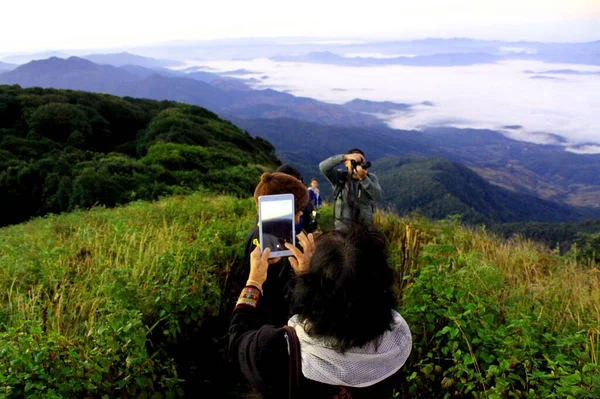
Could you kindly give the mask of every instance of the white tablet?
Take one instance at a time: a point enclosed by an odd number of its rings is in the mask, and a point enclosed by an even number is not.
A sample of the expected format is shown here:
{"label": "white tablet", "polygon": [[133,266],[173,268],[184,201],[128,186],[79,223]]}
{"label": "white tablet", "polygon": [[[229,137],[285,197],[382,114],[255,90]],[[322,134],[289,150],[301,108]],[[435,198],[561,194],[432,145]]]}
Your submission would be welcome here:
{"label": "white tablet", "polygon": [[285,243],[290,243],[295,246],[295,220],[294,197],[292,194],[284,194],[280,195],[275,195],[261,196],[258,198],[259,220],[259,239],[261,252],[266,248],[270,248],[271,252],[269,257],[291,256],[292,252],[285,248]]}

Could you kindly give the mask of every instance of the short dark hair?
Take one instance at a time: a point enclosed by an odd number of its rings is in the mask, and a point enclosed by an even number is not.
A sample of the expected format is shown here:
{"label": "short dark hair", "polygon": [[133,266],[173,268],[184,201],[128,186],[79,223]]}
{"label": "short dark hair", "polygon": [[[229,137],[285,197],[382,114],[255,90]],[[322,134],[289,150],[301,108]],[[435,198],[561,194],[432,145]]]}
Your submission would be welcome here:
{"label": "short dark hair", "polygon": [[317,181],[318,183],[318,180],[314,177],[312,178],[311,179],[311,183],[313,181]]}
{"label": "short dark hair", "polygon": [[369,227],[347,223],[345,230],[334,230],[319,236],[307,273],[299,276],[294,287],[293,300],[294,309],[309,335],[325,339],[334,349],[343,352],[352,347],[360,347],[372,341],[377,345],[383,333],[391,328],[393,321],[392,310],[397,303],[393,289],[393,272],[389,265],[386,239],[383,234]]}
{"label": "short dark hair", "polygon": [[276,171],[277,172],[283,173],[294,177],[302,182],[303,182],[303,179],[301,173],[295,168],[290,165],[284,164],[279,167]]}
{"label": "short dark hair", "polygon": [[364,158],[365,156],[365,155],[363,151],[357,148],[355,148],[348,151],[347,154],[361,154]]}

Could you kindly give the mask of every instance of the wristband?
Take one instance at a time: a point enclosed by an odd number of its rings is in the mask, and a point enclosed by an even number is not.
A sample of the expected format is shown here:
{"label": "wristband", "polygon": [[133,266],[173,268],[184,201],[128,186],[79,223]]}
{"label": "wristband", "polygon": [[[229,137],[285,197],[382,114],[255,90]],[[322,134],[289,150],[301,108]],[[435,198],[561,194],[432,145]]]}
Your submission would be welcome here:
{"label": "wristband", "polygon": [[259,289],[261,293],[263,295],[262,284],[258,283],[256,280],[248,279],[246,283],[246,286],[251,286]]}
{"label": "wristband", "polygon": [[236,304],[236,308],[239,306],[248,306],[256,308],[257,304],[259,298],[261,293],[259,289],[255,287],[247,286],[242,290],[240,295]]}

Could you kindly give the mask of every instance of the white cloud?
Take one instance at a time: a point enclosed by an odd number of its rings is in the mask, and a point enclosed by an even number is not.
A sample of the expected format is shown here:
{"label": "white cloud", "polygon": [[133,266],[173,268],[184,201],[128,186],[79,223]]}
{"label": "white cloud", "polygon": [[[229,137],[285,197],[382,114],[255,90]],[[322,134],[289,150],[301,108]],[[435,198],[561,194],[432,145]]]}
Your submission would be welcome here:
{"label": "white cloud", "polygon": [[568,147],[567,146],[566,151],[572,152],[578,154],[600,154],[600,146],[598,145],[583,145],[585,146],[572,147]]}
{"label": "white cloud", "polygon": [[[584,71],[600,71],[600,67],[562,64],[547,64],[536,61],[514,61],[463,67],[420,67],[398,66],[372,67],[350,67],[316,64],[275,62],[263,59],[249,61],[202,61],[203,64],[223,70],[242,68],[257,71],[256,78],[266,74],[270,78],[258,84],[258,88],[287,86],[295,95],[311,97],[330,102],[341,103],[357,98],[375,101],[392,101],[409,104],[418,104],[424,101],[432,101],[434,106],[420,105],[412,107],[412,112],[398,112],[391,117],[386,116],[391,126],[400,129],[419,129],[429,126],[450,126],[499,130],[516,139],[547,144],[559,144],[553,135],[564,136],[570,145],[600,143],[600,86],[600,80],[597,75],[568,75],[565,80],[532,80],[524,70],[573,69]],[[504,129],[508,125],[521,125],[521,129]]]}

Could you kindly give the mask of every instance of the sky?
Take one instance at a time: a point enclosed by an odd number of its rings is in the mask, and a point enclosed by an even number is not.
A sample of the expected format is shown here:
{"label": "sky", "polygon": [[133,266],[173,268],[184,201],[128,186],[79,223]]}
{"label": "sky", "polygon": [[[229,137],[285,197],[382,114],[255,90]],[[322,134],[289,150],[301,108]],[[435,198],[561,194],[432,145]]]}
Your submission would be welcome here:
{"label": "sky", "polygon": [[421,0],[417,1],[383,0],[356,1],[352,0],[307,0],[300,2],[289,2],[278,0],[222,0],[218,1],[150,0],[22,0],[18,1],[2,0],[0,7],[0,54],[54,50],[97,49],[110,49],[177,40],[206,40],[226,38],[271,37],[305,37],[371,39],[411,39],[427,37],[468,37],[480,39],[550,41],[571,42],[600,40],[600,0]]}

